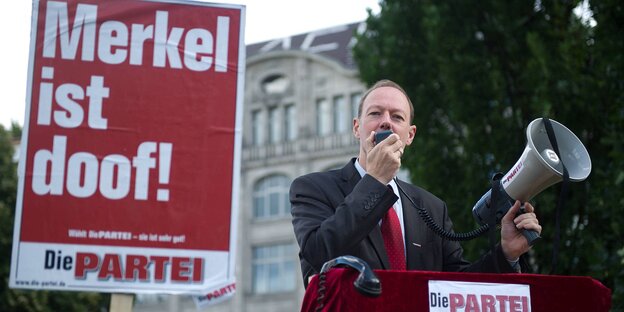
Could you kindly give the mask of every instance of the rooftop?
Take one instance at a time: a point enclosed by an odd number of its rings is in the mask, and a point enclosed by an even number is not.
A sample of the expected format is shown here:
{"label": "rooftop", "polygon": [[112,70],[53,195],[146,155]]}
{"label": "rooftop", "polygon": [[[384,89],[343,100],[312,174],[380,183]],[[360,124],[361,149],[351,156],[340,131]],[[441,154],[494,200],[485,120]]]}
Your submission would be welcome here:
{"label": "rooftop", "polygon": [[357,22],[314,31],[291,36],[248,45],[246,47],[247,58],[267,53],[282,51],[303,51],[320,55],[326,57],[335,61],[349,69],[356,69],[356,65],[352,55],[351,49],[355,43],[355,33],[361,33],[365,27],[365,22]]}

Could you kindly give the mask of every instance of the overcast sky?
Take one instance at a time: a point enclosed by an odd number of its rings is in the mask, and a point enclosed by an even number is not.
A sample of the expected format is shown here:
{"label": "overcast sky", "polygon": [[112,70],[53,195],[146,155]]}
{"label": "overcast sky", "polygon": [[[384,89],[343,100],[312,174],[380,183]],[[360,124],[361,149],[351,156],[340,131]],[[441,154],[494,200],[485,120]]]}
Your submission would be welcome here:
{"label": "overcast sky", "polygon": [[[242,4],[246,6],[246,19],[245,40],[246,44],[254,43],[272,39],[280,38],[315,30],[363,20],[367,17],[366,9],[371,8],[376,14],[379,10],[378,0],[248,0],[233,1],[228,0],[214,2]],[[0,103],[0,124],[9,127],[12,121],[16,121],[22,126],[24,122],[26,94],[31,22],[31,12],[32,2],[25,0],[7,1],[0,12],[0,38],[2,38],[2,47],[0,51],[0,81],[2,101]]]}

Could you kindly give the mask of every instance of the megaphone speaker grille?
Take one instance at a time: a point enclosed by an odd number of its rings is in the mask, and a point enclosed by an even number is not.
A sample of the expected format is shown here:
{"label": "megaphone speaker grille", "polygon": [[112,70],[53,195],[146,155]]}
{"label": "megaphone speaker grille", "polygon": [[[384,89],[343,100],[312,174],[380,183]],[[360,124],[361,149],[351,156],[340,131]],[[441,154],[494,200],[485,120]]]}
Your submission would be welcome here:
{"label": "megaphone speaker grille", "polygon": [[527,145],[540,154],[539,160],[545,165],[558,173],[560,176],[563,175],[563,167],[561,163],[565,164],[570,180],[576,182],[585,180],[589,175],[591,171],[591,159],[585,147],[575,134],[563,125],[555,120],[550,120],[558,143],[560,155],[560,160],[554,152],[548,137],[543,120],[540,118],[531,122],[527,128]]}

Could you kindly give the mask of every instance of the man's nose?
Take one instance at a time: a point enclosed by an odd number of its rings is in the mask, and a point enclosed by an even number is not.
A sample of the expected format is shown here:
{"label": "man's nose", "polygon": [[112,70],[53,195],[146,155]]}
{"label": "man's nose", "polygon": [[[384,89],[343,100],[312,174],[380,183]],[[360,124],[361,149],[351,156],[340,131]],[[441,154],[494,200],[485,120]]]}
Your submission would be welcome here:
{"label": "man's nose", "polygon": [[391,130],[391,127],[390,118],[389,114],[384,114],[380,125],[380,129],[385,130]]}

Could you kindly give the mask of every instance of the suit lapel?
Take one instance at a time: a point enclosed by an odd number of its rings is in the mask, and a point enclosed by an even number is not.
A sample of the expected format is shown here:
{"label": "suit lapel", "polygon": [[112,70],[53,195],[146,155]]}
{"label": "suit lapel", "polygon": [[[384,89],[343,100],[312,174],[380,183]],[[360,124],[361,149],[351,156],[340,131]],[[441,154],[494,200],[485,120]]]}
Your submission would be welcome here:
{"label": "suit lapel", "polygon": [[[373,248],[378,257],[383,269],[389,269],[390,267],[381,232],[380,227],[376,226],[369,234],[367,238],[370,244]],[[354,158],[342,169],[342,178],[344,183],[342,187],[345,196],[351,193],[353,189],[357,184],[361,178],[353,162],[358,159]]]}
{"label": "suit lapel", "polygon": [[371,232],[368,236],[368,239],[376,253],[381,263],[382,263],[383,269],[390,269],[390,266],[388,258],[380,228],[381,227],[377,226]]}
{"label": "suit lapel", "polygon": [[[426,226],[419,215],[417,210],[409,199],[401,192],[401,199],[403,210],[405,233],[405,240],[407,260],[407,270],[415,270],[423,267],[423,260],[425,244],[425,240],[427,236],[427,230]],[[413,194],[408,194],[417,205],[422,205],[422,202]],[[407,187],[406,184],[402,181],[398,181],[404,191]]]}

